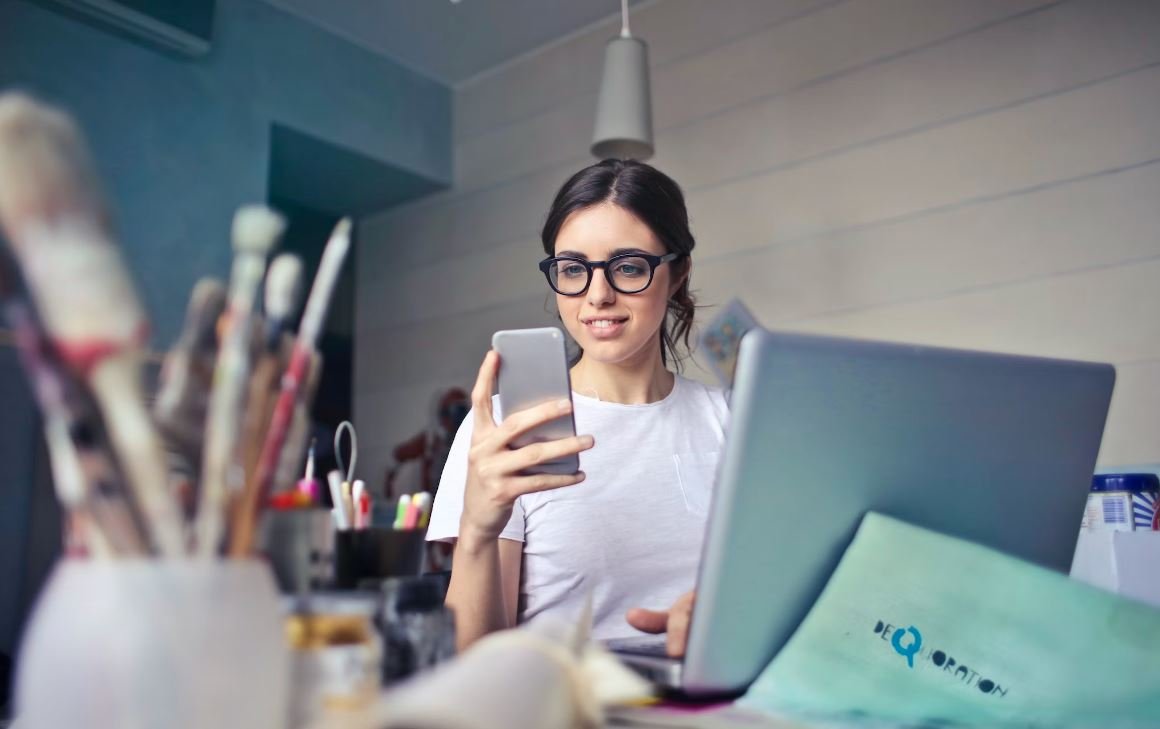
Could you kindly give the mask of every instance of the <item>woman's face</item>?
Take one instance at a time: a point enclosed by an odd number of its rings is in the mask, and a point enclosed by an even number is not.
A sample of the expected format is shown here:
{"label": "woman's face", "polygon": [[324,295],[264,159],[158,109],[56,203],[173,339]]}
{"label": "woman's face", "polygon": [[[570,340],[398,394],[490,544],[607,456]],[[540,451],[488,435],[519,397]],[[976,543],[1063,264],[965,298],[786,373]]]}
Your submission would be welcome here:
{"label": "woman's face", "polygon": [[[664,322],[668,300],[680,285],[684,258],[657,266],[650,286],[639,293],[624,294],[610,287],[604,269],[594,269],[588,291],[578,296],[556,295],[558,308],[565,327],[583,349],[585,358],[608,364],[626,364],[659,354],[659,331]],[[663,256],[667,251],[647,225],[625,209],[609,202],[576,211],[565,220],[557,235],[554,255],[604,262],[616,254],[632,252]]]}

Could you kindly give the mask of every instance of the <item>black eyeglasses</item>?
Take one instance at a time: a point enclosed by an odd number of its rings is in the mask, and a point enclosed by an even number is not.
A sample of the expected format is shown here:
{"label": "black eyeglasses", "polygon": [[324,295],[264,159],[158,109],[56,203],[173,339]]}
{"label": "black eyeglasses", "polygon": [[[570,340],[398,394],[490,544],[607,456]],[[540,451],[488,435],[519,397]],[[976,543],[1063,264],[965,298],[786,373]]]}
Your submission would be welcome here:
{"label": "black eyeglasses", "polygon": [[657,256],[641,253],[623,253],[612,257],[605,261],[592,261],[570,257],[549,257],[540,262],[539,267],[546,277],[550,286],[556,293],[567,296],[578,296],[584,294],[590,286],[594,269],[601,268],[605,271],[606,280],[614,290],[624,294],[642,293],[651,284],[655,270],[661,264],[680,258],[680,253],[670,253],[663,256]]}

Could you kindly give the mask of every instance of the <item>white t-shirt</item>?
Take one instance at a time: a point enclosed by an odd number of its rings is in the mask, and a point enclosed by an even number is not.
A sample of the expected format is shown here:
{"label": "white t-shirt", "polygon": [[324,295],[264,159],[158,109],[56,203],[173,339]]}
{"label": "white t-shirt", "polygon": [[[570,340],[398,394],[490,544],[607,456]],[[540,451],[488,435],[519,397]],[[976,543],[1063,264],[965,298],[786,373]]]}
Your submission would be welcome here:
{"label": "white t-shirt", "polygon": [[[602,640],[637,635],[624,618],[630,607],[666,609],[680,596],[694,587],[710,497],[724,440],[728,409],[723,391],[677,375],[670,395],[654,404],[630,405],[601,401],[573,392],[576,432],[594,436],[595,447],[580,454],[580,467],[587,479],[577,485],[519,497],[501,538],[524,542],[519,611],[520,622],[551,612],[571,617],[579,614],[589,590],[593,593],[594,639]],[[453,442],[433,507],[427,539],[450,540],[458,536],[473,418],[468,414]]]}

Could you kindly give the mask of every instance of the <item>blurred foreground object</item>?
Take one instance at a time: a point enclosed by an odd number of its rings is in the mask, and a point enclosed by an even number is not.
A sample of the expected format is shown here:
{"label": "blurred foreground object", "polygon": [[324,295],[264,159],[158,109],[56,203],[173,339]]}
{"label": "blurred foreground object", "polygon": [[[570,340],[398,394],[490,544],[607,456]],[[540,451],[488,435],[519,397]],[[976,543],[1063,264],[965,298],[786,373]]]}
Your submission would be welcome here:
{"label": "blurred foreground object", "polygon": [[147,520],[151,544],[161,555],[176,556],[185,553],[186,545],[177,504],[168,491],[168,470],[161,441],[146,408],[142,379],[148,324],[134,287],[112,237],[110,221],[86,147],[69,118],[20,94],[0,95],[0,221],[47,336],[60,360],[90,391],[102,415],[114,454],[108,454],[121,468],[134,505]]}
{"label": "blurred foreground object", "polygon": [[276,591],[265,564],[249,561],[67,560],[59,564],[39,600],[22,645],[16,692],[17,725],[22,729],[162,727],[169,729],[217,729],[223,727],[282,729],[287,726],[289,661]]}
{"label": "blurred foreground object", "polygon": [[598,644],[588,642],[590,613],[574,625],[550,618],[487,636],[455,660],[385,693],[372,710],[341,724],[345,727],[373,729],[584,729],[604,727],[604,707],[647,699],[652,694],[649,685]]}

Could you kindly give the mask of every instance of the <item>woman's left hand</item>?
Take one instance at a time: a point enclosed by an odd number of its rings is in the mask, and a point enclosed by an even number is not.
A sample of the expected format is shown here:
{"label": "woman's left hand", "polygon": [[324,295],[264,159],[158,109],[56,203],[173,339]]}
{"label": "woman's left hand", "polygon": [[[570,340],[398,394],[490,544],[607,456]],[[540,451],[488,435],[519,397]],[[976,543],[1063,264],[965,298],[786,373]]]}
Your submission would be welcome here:
{"label": "woman's left hand", "polygon": [[635,628],[644,632],[656,634],[666,633],[666,651],[670,657],[682,657],[685,652],[692,610],[695,600],[695,591],[690,591],[679,598],[668,610],[657,611],[640,608],[632,608],[626,615],[627,621]]}

